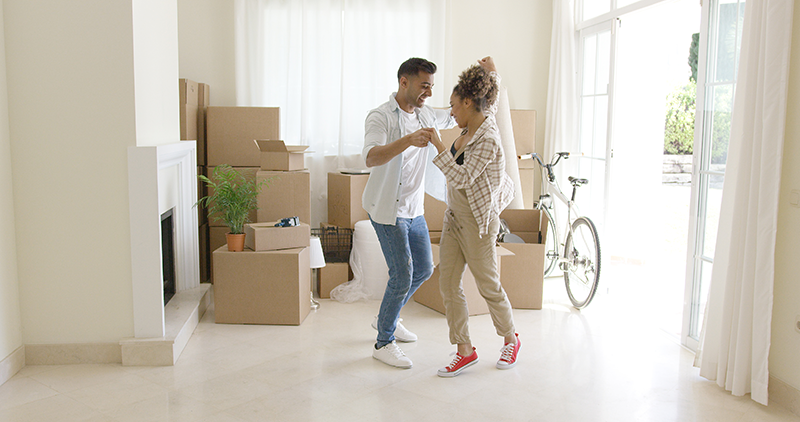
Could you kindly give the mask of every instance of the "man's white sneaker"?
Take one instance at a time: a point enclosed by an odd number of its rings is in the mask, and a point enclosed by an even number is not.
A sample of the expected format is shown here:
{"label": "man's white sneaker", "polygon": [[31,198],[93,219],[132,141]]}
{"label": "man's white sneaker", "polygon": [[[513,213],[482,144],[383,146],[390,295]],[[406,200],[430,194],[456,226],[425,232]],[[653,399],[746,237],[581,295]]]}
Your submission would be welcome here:
{"label": "man's white sneaker", "polygon": [[378,349],[373,348],[373,358],[374,358],[390,366],[407,369],[412,367],[412,362],[396,344],[394,341]]}
{"label": "man's white sneaker", "polygon": [[[398,321],[394,335],[397,341],[404,342],[414,342],[418,339],[417,335],[411,332],[403,326],[401,322],[402,318],[398,320]],[[372,323],[372,328],[377,330],[377,326],[378,316],[375,317]]]}

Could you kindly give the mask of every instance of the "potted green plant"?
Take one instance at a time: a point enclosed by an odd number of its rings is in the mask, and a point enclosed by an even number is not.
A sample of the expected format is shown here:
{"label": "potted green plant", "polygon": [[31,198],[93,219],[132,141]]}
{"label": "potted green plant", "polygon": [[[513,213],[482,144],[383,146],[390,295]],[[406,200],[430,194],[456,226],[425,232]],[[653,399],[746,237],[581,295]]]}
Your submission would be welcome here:
{"label": "potted green plant", "polygon": [[257,197],[264,185],[268,183],[270,179],[259,181],[246,179],[240,172],[225,164],[216,166],[210,179],[203,175],[198,175],[199,179],[206,184],[209,189],[210,194],[198,200],[195,205],[199,204],[208,208],[209,217],[222,222],[229,228],[230,232],[226,234],[228,250],[233,251],[242,251],[244,247],[244,225],[249,222],[249,213],[257,208]]}

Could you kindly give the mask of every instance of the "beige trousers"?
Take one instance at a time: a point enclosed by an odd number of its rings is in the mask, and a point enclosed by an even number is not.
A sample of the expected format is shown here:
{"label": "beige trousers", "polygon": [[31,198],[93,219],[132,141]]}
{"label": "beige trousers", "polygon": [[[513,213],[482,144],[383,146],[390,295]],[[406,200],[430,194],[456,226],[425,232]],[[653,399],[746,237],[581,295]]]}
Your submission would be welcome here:
{"label": "beige trousers", "polygon": [[476,221],[470,210],[463,189],[448,193],[449,206],[446,212],[440,245],[439,279],[441,292],[445,306],[451,344],[463,344],[470,343],[468,324],[469,311],[462,285],[462,275],[467,264],[474,277],[478,290],[487,303],[497,334],[504,337],[515,333],[512,311],[510,303],[500,283],[495,248],[497,235],[499,230],[499,219],[495,218],[489,225],[489,233],[481,238]]}

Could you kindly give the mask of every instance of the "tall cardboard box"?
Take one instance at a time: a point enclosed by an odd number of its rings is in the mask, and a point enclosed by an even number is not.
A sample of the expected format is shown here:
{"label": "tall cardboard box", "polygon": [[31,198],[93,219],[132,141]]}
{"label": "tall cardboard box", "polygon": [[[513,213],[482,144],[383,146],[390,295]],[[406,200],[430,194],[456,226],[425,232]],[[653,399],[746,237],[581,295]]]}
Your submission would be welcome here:
{"label": "tall cardboard box", "polygon": [[536,169],[528,168],[519,168],[520,184],[523,197],[523,207],[526,209],[532,209],[534,203],[539,199],[535,195],[536,186],[535,183],[537,171]]}
{"label": "tall cardboard box", "polygon": [[260,171],[256,173],[256,181],[269,180],[258,196],[257,222],[278,221],[287,217],[297,216],[301,222],[310,223],[310,173],[306,171]]}
{"label": "tall cardboard box", "polygon": [[280,113],[278,107],[227,107],[209,106],[206,112],[206,123],[207,127],[206,140],[208,166],[215,166],[223,164],[228,164],[235,167],[260,167],[261,161],[260,152],[253,140],[259,139],[266,140],[280,140]]}
{"label": "tall cardboard box", "polygon": [[527,153],[535,152],[536,122],[537,114],[536,110],[512,109],[510,113],[515,144],[517,155]]}
{"label": "tall cardboard box", "polygon": [[[433,274],[415,293],[413,297],[415,301],[425,306],[443,314],[445,313],[445,308],[439,285],[439,244],[432,244],[432,249],[435,268]],[[479,292],[474,277],[466,265],[462,278],[462,285],[467,302],[470,316],[485,314],[489,312],[488,306]],[[496,247],[498,270],[502,277],[501,262],[509,257],[513,253],[501,246]]]}
{"label": "tall cardboard box", "polygon": [[[247,181],[255,180],[256,176],[259,171],[259,167],[235,167],[234,169],[244,176]],[[208,217],[210,227],[221,227],[225,224],[220,220],[216,219],[214,214],[209,214]],[[249,215],[249,222],[255,222],[259,221],[257,218],[257,210],[252,210]],[[207,177],[212,178],[215,167],[207,167]],[[209,187],[207,189],[207,195],[212,195],[214,192],[213,188]],[[268,188],[262,187],[262,192]]]}
{"label": "tall cardboard box", "polygon": [[511,251],[515,255],[504,258],[501,282],[514,309],[542,309],[544,257],[547,231],[542,229],[547,227],[548,222],[546,214],[534,209],[507,209],[500,214],[500,218],[505,220],[511,232],[521,237],[527,243],[502,243],[501,245]]}
{"label": "tall cardboard box", "polygon": [[197,126],[197,134],[198,164],[207,165],[207,126],[206,122],[207,108],[210,104],[210,85],[203,83],[198,83],[198,103]]}
{"label": "tall cardboard box", "polygon": [[198,140],[198,133],[197,129],[198,125],[198,105],[188,105],[184,104],[180,106],[180,140]]}
{"label": "tall cardboard box", "polygon": [[229,252],[226,247],[221,247],[213,252],[215,317],[217,323],[250,324],[300,325],[310,312],[310,273],[309,248],[300,248],[275,251],[257,252],[253,251]]}
{"label": "tall cardboard box", "polygon": [[199,94],[199,84],[196,82],[182,77],[179,81],[179,99],[181,105],[187,105],[198,106]]}
{"label": "tall cardboard box", "polygon": [[362,205],[362,198],[363,192],[370,174],[345,174],[338,172],[332,172],[328,174],[328,222],[333,225],[353,229],[358,221],[369,220],[368,214]]}

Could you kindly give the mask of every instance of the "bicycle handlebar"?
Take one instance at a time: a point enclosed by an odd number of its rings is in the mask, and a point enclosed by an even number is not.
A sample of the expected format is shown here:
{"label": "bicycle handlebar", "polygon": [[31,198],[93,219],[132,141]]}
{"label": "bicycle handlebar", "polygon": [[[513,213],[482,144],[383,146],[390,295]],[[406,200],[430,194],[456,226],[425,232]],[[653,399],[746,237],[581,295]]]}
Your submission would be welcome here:
{"label": "bicycle handlebar", "polygon": [[541,167],[547,171],[547,178],[551,183],[555,181],[555,175],[552,169],[562,158],[566,159],[569,158],[570,154],[569,152],[556,152],[550,164],[544,164],[539,155],[535,153],[530,153],[521,155],[517,155],[519,159],[534,159],[538,162]]}

